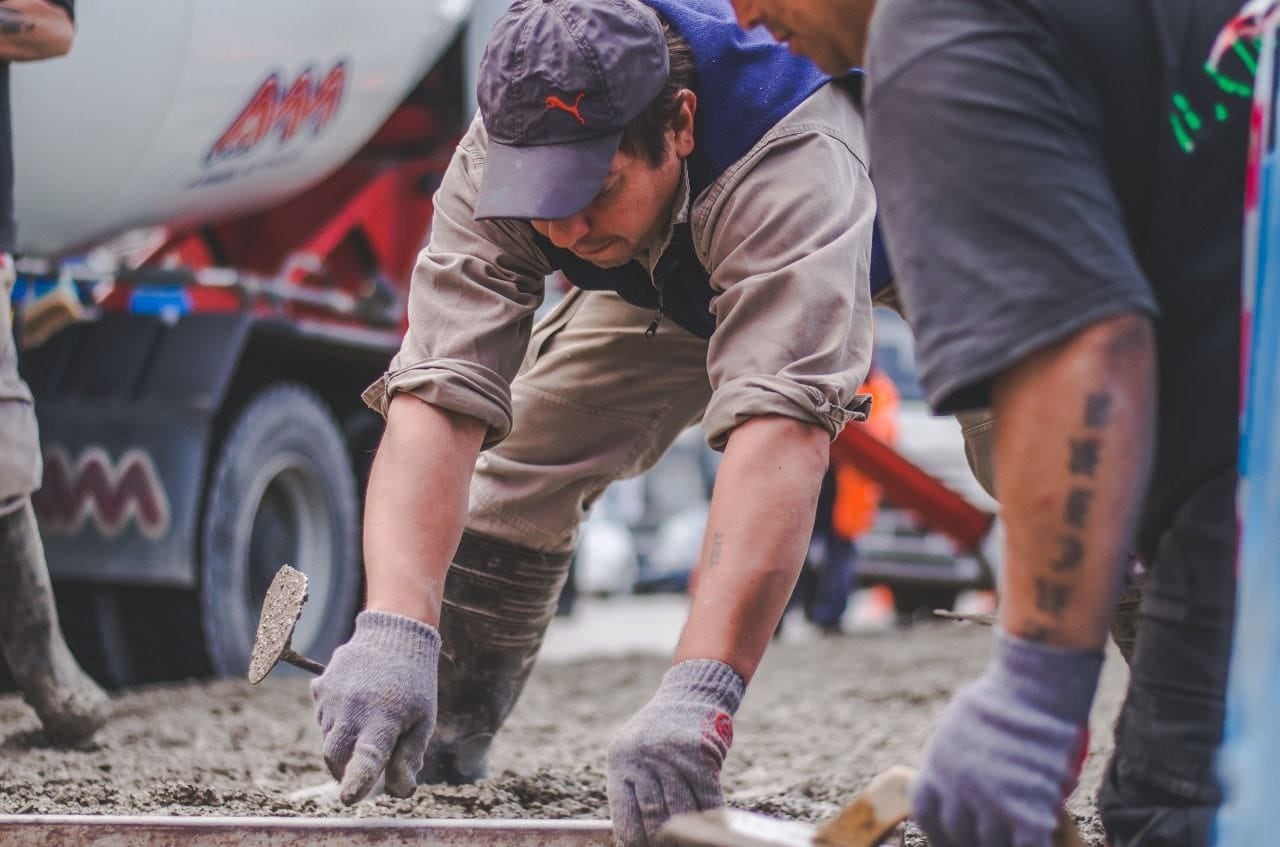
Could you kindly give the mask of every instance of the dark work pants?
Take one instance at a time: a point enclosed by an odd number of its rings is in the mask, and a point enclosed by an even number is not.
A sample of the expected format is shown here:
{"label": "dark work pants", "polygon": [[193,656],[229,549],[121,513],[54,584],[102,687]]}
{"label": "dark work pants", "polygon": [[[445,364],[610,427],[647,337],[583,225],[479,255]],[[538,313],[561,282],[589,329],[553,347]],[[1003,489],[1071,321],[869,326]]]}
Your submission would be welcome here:
{"label": "dark work pants", "polygon": [[1211,843],[1212,827],[1222,796],[1215,770],[1215,757],[1222,738],[1235,592],[1235,472],[1230,469],[1207,481],[1178,511],[1172,525],[1161,538],[1143,594],[1140,624],[1126,700],[1116,730],[1116,749],[1097,799],[1111,847],[1205,847]]}

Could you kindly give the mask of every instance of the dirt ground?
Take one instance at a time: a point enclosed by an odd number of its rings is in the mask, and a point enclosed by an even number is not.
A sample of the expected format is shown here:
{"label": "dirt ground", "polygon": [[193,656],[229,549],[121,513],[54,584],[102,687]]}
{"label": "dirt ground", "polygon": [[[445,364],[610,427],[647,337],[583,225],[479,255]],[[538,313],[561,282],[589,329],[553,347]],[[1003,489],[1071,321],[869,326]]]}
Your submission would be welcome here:
{"label": "dirt ground", "polygon": [[[603,756],[610,734],[650,696],[668,662],[656,654],[541,663],[493,751],[491,779],[471,787],[424,786],[409,800],[378,797],[349,809],[321,796],[295,797],[327,781],[305,678],[272,676],[257,688],[234,680],[157,686],[115,695],[115,717],[92,746],[77,751],[47,748],[32,714],[14,695],[0,696],[0,814],[335,815],[429,817],[607,817]],[[885,766],[916,762],[933,720],[952,692],[982,669],[989,649],[990,630],[968,624],[938,623],[913,628],[778,643],[771,650],[740,711],[723,780],[730,804],[785,817],[815,820],[830,814]],[[1093,728],[1094,748],[1082,787],[1071,803],[1091,844],[1102,844],[1091,800],[1110,742],[1110,728],[1124,683],[1123,662],[1110,658]],[[907,843],[924,843],[914,833]]]}

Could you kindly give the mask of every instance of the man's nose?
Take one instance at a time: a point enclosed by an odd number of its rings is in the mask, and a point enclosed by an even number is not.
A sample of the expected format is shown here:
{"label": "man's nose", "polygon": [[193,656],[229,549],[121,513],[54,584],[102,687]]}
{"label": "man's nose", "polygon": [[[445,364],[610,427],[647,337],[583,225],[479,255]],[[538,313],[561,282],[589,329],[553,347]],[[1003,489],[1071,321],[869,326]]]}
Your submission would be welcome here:
{"label": "man's nose", "polygon": [[747,30],[754,28],[763,22],[760,13],[753,0],[731,0],[739,24],[742,29]]}
{"label": "man's nose", "polygon": [[589,226],[585,215],[580,213],[569,217],[546,221],[547,236],[555,246],[565,249],[571,248],[589,232]]}

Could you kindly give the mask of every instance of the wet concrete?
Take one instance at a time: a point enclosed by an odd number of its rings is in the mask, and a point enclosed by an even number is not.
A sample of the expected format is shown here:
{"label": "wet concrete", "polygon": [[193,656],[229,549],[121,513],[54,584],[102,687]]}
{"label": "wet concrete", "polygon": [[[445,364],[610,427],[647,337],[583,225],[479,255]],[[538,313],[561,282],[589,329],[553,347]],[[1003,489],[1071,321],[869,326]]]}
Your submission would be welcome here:
{"label": "wet concrete", "polygon": [[[321,799],[289,799],[292,793],[327,781],[305,675],[276,673],[258,686],[228,681],[159,686],[117,695],[115,717],[92,745],[76,751],[46,747],[34,717],[15,696],[0,697],[0,813],[86,813],[212,815],[310,815],[593,818],[607,816],[603,758],[609,737],[652,693],[668,661],[654,654],[541,663],[494,749],[491,779],[471,787],[422,787],[412,799],[375,798],[350,809]],[[773,646],[741,709],[723,781],[731,804],[782,816],[814,821],[829,815],[885,766],[916,763],[933,721],[953,691],[980,671],[988,653],[991,630],[969,624],[939,623],[902,631],[890,629],[834,638],[789,639]],[[1112,656],[1095,716],[1093,750],[1082,785],[1069,806],[1082,820],[1089,843],[1102,844],[1091,801],[1110,743],[1110,729],[1124,684],[1123,662]]]}

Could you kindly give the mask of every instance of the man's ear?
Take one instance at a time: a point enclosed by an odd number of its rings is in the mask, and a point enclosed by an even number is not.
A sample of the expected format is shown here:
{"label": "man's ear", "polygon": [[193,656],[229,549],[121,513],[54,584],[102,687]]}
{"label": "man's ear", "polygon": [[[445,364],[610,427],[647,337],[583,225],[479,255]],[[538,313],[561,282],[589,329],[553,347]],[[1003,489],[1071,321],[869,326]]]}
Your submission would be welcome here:
{"label": "man's ear", "polygon": [[680,105],[672,125],[675,150],[679,158],[683,159],[688,157],[694,150],[694,126],[697,104],[697,98],[695,93],[688,89],[682,89],[677,95]]}

